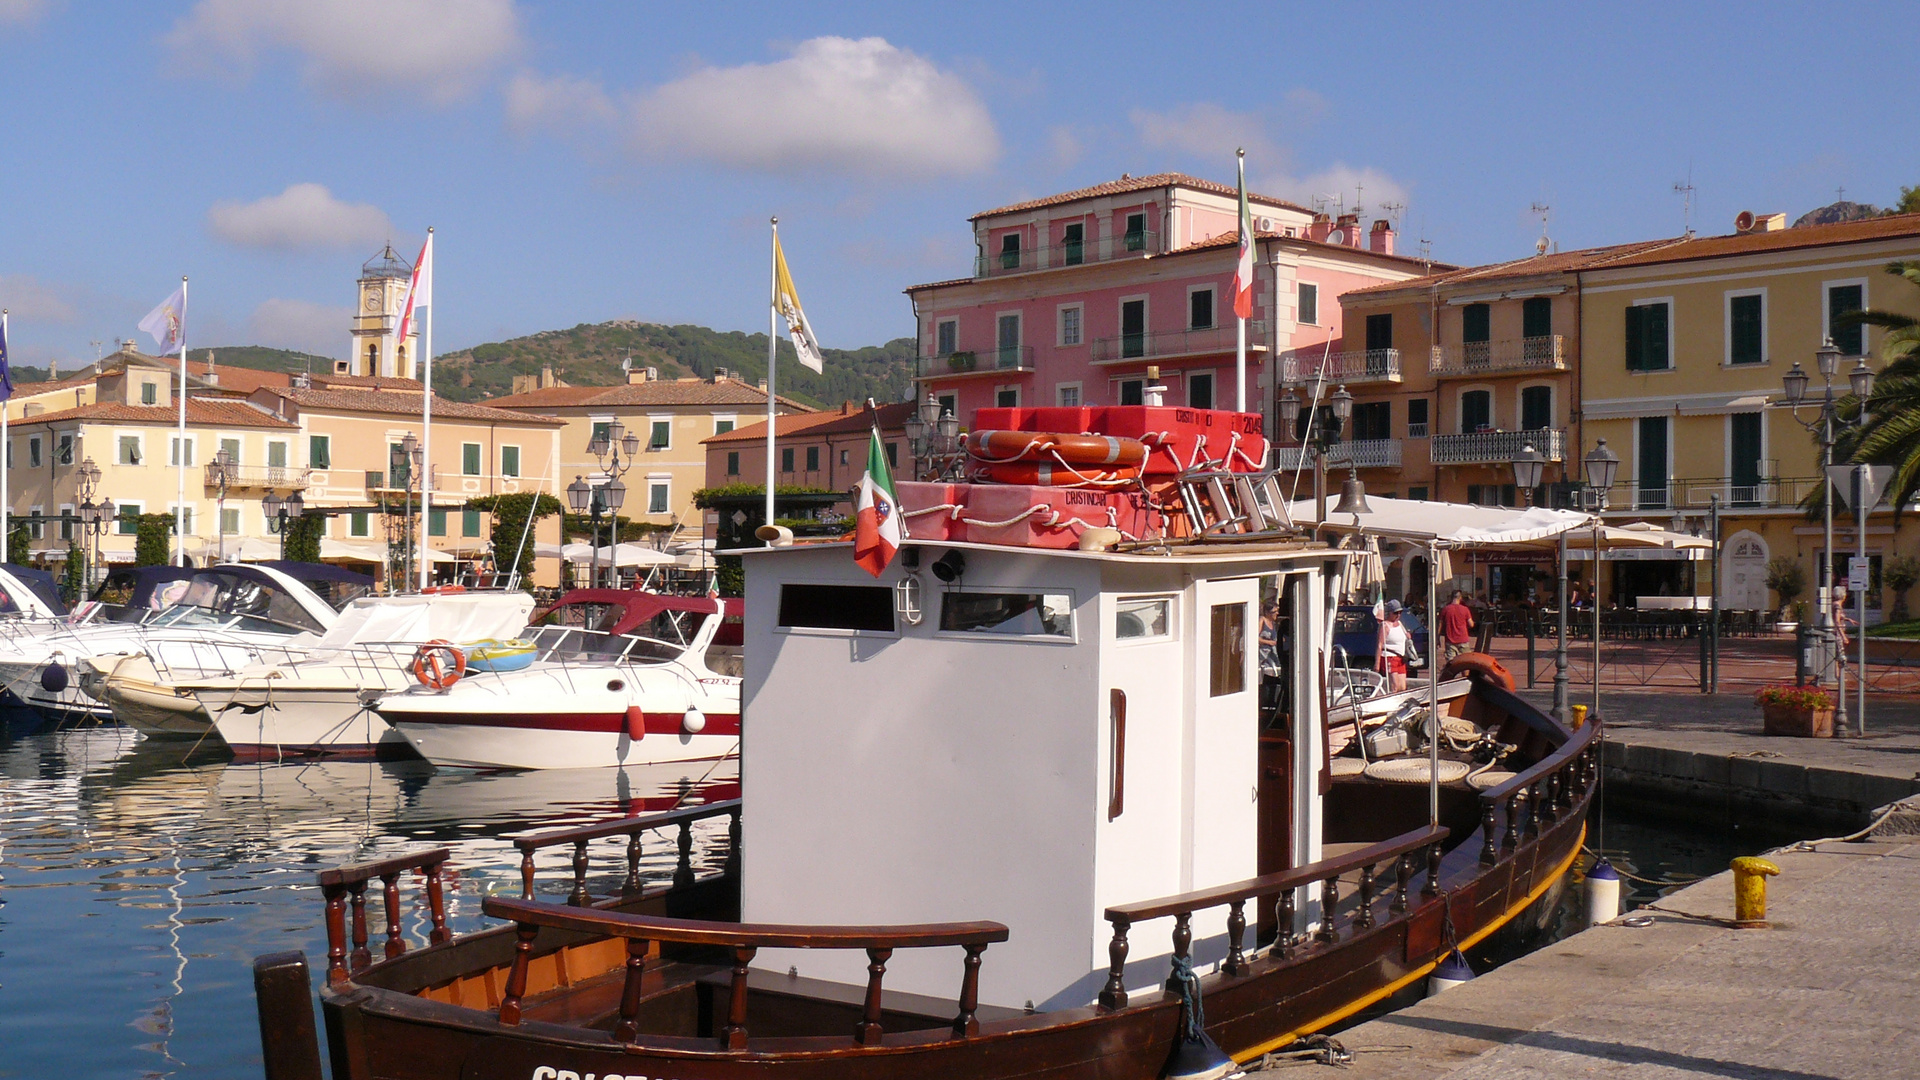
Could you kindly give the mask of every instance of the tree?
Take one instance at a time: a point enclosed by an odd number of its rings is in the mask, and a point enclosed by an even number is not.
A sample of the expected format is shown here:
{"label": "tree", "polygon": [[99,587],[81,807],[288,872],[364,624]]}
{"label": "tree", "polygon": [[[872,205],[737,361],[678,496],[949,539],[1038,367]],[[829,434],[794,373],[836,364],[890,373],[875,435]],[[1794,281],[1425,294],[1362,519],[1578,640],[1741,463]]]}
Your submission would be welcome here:
{"label": "tree", "polygon": [[22,564],[30,557],[31,529],[30,523],[14,517],[11,523],[5,551],[0,553],[0,562],[7,562]]}
{"label": "tree", "polygon": [[518,570],[526,587],[530,589],[534,558],[535,526],[540,519],[562,513],[562,504],[552,495],[525,492],[481,497],[470,500],[465,509],[490,513],[492,517],[490,540],[497,573],[504,579]]}
{"label": "tree", "polygon": [[[1888,501],[1897,509],[1911,501],[1920,489],[1920,319],[1894,311],[1868,310],[1841,315],[1844,324],[1862,324],[1883,327],[1880,355],[1884,364],[1866,405],[1865,423],[1844,430],[1835,441],[1835,461],[1891,465],[1894,471],[1888,485]],[[1895,261],[1885,270],[1920,290],[1920,261]],[[1862,404],[1850,395],[1838,403],[1842,416],[1858,416]],[[1805,503],[1811,513],[1818,513],[1826,486],[1821,484]]]}
{"label": "tree", "polygon": [[75,603],[84,598],[86,590],[85,573],[85,555],[77,539],[69,547],[59,585],[62,595],[71,603]]}
{"label": "tree", "polygon": [[1782,555],[1773,557],[1767,564],[1765,584],[1779,595],[1782,618],[1789,612],[1795,599],[1805,591],[1806,581],[1805,570],[1799,561],[1789,556]]}
{"label": "tree", "polygon": [[287,518],[283,549],[286,559],[298,562],[318,563],[321,559],[321,540],[325,531],[327,519],[324,515],[316,513]]}
{"label": "tree", "polygon": [[136,533],[134,565],[138,567],[167,565],[171,559],[171,538],[175,524],[175,515],[166,513],[150,513],[152,514],[120,515],[120,521],[132,520],[136,527]]}
{"label": "tree", "polygon": [[1888,215],[1920,213],[1920,186],[1902,186],[1900,190],[1901,196],[1898,202],[1884,211],[1883,214]]}
{"label": "tree", "polygon": [[1906,593],[1916,584],[1920,582],[1920,559],[1904,555],[1889,560],[1884,568],[1883,578],[1885,585],[1893,592],[1894,602],[1891,617],[1893,621],[1905,621],[1909,616]]}

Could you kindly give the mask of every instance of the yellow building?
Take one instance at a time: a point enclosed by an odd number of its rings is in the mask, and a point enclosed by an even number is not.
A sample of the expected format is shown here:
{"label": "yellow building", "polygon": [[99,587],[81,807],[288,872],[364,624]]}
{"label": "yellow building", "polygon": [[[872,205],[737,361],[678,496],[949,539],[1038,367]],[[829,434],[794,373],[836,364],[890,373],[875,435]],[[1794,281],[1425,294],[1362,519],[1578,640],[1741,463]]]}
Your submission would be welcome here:
{"label": "yellow building", "polygon": [[[1725,546],[1720,594],[1723,607],[1756,610],[1778,605],[1764,583],[1767,560],[1785,554],[1805,566],[1809,600],[1820,577],[1822,523],[1809,519],[1799,503],[1819,485],[1819,445],[1783,406],[1782,376],[1797,362],[1814,377],[1809,399],[1823,392],[1814,352],[1830,337],[1844,354],[1834,379],[1844,395],[1847,373],[1863,358],[1877,371],[1881,330],[1835,322],[1846,311],[1865,308],[1920,316],[1920,290],[1883,272],[1891,260],[1920,258],[1920,214],[1784,229],[1784,216],[1742,217],[1743,231],[1721,236],[1687,238],[1581,272],[1580,292],[1582,352],[1577,457],[1604,438],[1620,459],[1619,477],[1611,494],[1608,519],[1668,522],[1677,513],[1697,523],[1717,500]],[[1603,596],[1623,602],[1635,595],[1711,588],[1709,573],[1685,574],[1679,563],[1618,563],[1602,576]],[[1883,558],[1920,551],[1920,535],[1883,505],[1869,519],[1866,545],[1875,581],[1868,593],[1870,622],[1886,598],[1877,581]],[[1834,571],[1841,574],[1857,543],[1850,511],[1836,512]],[[1814,420],[1817,407],[1800,409],[1800,421]]]}

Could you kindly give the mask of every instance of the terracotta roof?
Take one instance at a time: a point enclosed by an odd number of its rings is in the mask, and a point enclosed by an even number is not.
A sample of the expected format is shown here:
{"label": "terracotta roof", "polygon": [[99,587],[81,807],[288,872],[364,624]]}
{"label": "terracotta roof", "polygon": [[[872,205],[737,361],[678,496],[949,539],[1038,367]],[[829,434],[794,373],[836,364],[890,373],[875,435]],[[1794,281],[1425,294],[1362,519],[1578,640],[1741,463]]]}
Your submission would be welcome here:
{"label": "terracotta roof", "polygon": [[[316,389],[263,387],[260,393],[286,399],[302,409],[328,411],[365,412],[414,417],[422,414],[422,401],[420,395],[368,389]],[[435,418],[473,420],[510,424],[532,424],[559,426],[565,422],[559,418],[447,400],[436,395],[432,406]]]}
{"label": "terracotta roof", "polygon": [[[1257,239],[1263,241],[1271,240],[1302,244],[1311,248],[1332,252],[1360,253],[1377,258],[1448,270],[1454,269],[1451,265],[1434,260],[1399,254],[1390,254],[1372,251],[1367,248],[1313,240],[1303,236],[1290,237],[1280,233],[1256,230]],[[1168,251],[1159,257],[1238,246],[1238,232],[1228,232],[1212,238]]]}
{"label": "terracotta roof", "polygon": [[[13,421],[13,426],[81,421],[108,423],[134,423],[172,426],[178,422],[178,411],[172,406],[129,405],[116,402],[103,402]],[[217,427],[255,427],[296,430],[297,425],[276,417],[250,402],[231,399],[210,399],[189,396],[187,403],[187,420],[190,425]]]}
{"label": "terracotta roof", "polygon": [[[551,387],[488,401],[493,408],[530,409],[563,407],[688,406],[766,405],[766,392],[757,387],[731,378],[716,382],[706,379],[663,380],[594,387]],[[795,409],[812,411],[796,401],[776,395],[777,402]]]}
{"label": "terracotta roof", "polygon": [[1486,284],[1558,273],[1565,273],[1616,265],[1622,260],[1681,242],[1682,238],[1660,239],[1538,255],[1511,261],[1457,269],[1407,280],[1351,290],[1343,294],[1343,298],[1415,289]]}
{"label": "terracotta roof", "polygon": [[1799,226],[1778,231],[1686,238],[1657,249],[1609,263],[1608,267],[1637,266],[1821,246],[1869,242],[1882,239],[1920,238],[1920,213],[1869,218],[1829,224]]}
{"label": "terracotta roof", "polygon": [[[776,418],[775,438],[793,436],[822,437],[840,434],[865,433],[874,423],[864,407],[849,402],[834,410],[806,414],[784,415]],[[907,418],[917,406],[912,402],[900,402],[880,406],[877,410],[879,426],[883,433],[902,430]],[[766,435],[766,422],[762,421],[753,425],[712,436],[703,441],[708,444],[726,444],[764,442]]]}
{"label": "terracotta roof", "polygon": [[[1238,197],[1238,188],[1180,173],[1160,173],[1140,177],[1124,176],[1119,179],[1076,190],[1008,205],[974,214],[969,220],[974,221],[987,217],[1059,205],[1079,200],[1177,186],[1229,197]],[[1312,212],[1290,201],[1249,192],[1249,201],[1282,207],[1306,213]]]}
{"label": "terracotta roof", "polygon": [[397,390],[419,392],[424,388],[422,382],[414,379],[393,377],[341,375],[316,373],[312,377],[313,385],[318,388],[335,387],[353,387],[380,390]]}
{"label": "terracotta roof", "polygon": [[[272,371],[227,365],[220,365],[216,363],[213,370],[218,377],[214,387],[219,390],[247,394],[263,386],[288,386],[291,382],[291,374],[284,372]],[[188,372],[190,379],[197,376],[203,379],[207,373],[207,365],[190,362]]]}
{"label": "terracotta roof", "polygon": [[60,391],[92,383],[97,377],[89,367],[86,373],[56,380],[14,384],[13,397],[18,398]]}

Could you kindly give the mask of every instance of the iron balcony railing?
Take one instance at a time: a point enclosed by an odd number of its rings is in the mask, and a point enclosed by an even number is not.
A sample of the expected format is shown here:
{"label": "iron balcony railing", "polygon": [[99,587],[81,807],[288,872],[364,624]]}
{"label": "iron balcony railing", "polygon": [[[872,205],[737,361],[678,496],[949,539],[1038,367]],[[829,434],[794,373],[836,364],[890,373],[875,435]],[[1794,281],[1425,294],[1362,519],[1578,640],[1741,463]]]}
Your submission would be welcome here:
{"label": "iron balcony railing", "polygon": [[1152,227],[1140,231],[1124,232],[1112,236],[1072,243],[1024,247],[1017,251],[990,251],[977,256],[975,277],[980,278],[1098,263],[1161,253],[1164,249],[1160,235]]}
{"label": "iron balcony railing", "polygon": [[[1402,465],[1402,441],[1398,439],[1363,439],[1342,442],[1328,449],[1327,458],[1328,467],[1397,468]],[[1291,471],[1312,463],[1308,448],[1298,445],[1282,445],[1273,447],[1273,468],[1283,471]]]}
{"label": "iron balcony railing", "polygon": [[916,361],[916,378],[923,379],[966,376],[974,374],[1009,373],[1026,373],[1034,371],[1034,350],[1032,346],[1004,346],[982,350],[958,350],[939,356],[919,356]]}
{"label": "iron balcony railing", "polygon": [[[1237,333],[1234,324],[1202,328],[1119,335],[1094,339],[1091,343],[1091,362],[1096,363],[1122,363],[1134,360],[1154,360],[1231,353],[1237,348]],[[1265,320],[1249,320],[1246,346],[1250,353],[1267,351]]]}
{"label": "iron balcony railing", "polygon": [[1480,464],[1508,464],[1525,446],[1530,445],[1547,460],[1557,462],[1565,460],[1565,430],[1556,428],[1545,428],[1525,431],[1495,431],[1433,436],[1430,441],[1432,462],[1437,465]]}
{"label": "iron balcony railing", "polygon": [[1617,483],[1608,494],[1608,511],[1613,512],[1656,510],[1704,511],[1708,509],[1717,495],[1721,509],[1797,509],[1808,496],[1819,489],[1820,482],[1818,477],[1769,477],[1760,479],[1717,477],[1713,478],[1671,478],[1659,483],[1628,481]]}
{"label": "iron balcony railing", "polygon": [[252,488],[304,488],[308,486],[310,469],[285,466],[231,464],[224,466],[214,463],[205,465],[205,486],[216,489],[220,484],[223,467],[226,477],[226,484],[229,490]]}
{"label": "iron balcony railing", "polygon": [[1402,371],[1400,351],[1396,349],[1367,350],[1326,353],[1310,348],[1290,351],[1281,357],[1281,384],[1289,386],[1303,385],[1319,374],[1330,384],[1351,385],[1382,382],[1399,383]]}
{"label": "iron balcony railing", "polygon": [[1547,336],[1435,346],[1431,349],[1430,373],[1442,376],[1474,375],[1505,372],[1558,371],[1566,369],[1563,335]]}

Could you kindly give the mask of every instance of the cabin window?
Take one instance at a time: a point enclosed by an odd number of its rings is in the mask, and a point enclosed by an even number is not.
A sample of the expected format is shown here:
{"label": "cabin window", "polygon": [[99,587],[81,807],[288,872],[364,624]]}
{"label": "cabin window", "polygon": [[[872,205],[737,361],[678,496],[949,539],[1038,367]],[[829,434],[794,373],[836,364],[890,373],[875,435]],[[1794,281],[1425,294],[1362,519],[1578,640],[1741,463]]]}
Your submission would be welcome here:
{"label": "cabin window", "polygon": [[1122,599],[1116,603],[1115,638],[1120,641],[1138,641],[1171,638],[1173,600],[1169,597]]}
{"label": "cabin window", "polygon": [[779,626],[796,628],[894,632],[893,589],[880,586],[859,586],[787,584],[781,587]]}
{"label": "cabin window", "polygon": [[1071,639],[1073,635],[1072,597],[1064,593],[1045,593],[950,592],[944,595],[939,629],[945,632],[964,632],[1023,637],[1053,637]]}
{"label": "cabin window", "polygon": [[1210,673],[1209,678],[1210,696],[1217,697],[1240,693],[1245,690],[1246,676],[1245,642],[1247,605],[1242,603],[1212,605],[1211,612]]}

